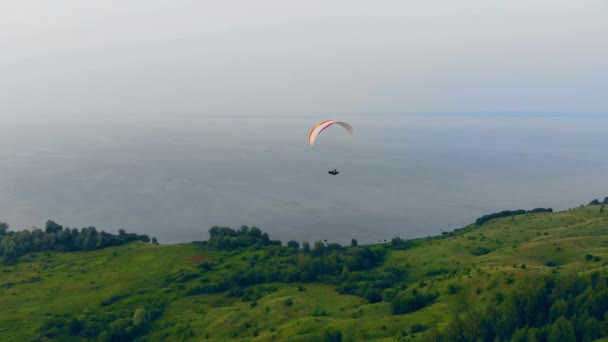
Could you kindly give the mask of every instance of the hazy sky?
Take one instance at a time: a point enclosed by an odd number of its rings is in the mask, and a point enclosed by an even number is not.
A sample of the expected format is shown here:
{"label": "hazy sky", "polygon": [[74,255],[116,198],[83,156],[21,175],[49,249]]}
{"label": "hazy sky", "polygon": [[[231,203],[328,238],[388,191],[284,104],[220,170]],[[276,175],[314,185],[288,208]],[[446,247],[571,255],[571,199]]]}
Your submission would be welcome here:
{"label": "hazy sky", "polygon": [[130,1],[0,0],[0,119],[25,118],[34,120],[61,116],[91,118],[103,115],[252,115],[271,114],[409,112],[541,112],[608,113],[608,0],[412,1],[174,1],[134,0]]}

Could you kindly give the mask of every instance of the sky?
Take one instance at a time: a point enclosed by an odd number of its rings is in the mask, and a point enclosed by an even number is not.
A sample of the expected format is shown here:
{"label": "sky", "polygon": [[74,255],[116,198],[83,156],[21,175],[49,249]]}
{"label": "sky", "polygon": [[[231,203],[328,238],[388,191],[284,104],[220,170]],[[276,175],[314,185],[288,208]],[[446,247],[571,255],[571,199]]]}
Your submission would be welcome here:
{"label": "sky", "polygon": [[87,120],[108,117],[148,116],[279,115],[444,112],[591,113],[608,113],[608,2],[604,0],[553,0],[375,1],[162,1],[148,0],[83,2],[79,0],[67,1],[0,0],[0,119],[33,121],[63,117]]}

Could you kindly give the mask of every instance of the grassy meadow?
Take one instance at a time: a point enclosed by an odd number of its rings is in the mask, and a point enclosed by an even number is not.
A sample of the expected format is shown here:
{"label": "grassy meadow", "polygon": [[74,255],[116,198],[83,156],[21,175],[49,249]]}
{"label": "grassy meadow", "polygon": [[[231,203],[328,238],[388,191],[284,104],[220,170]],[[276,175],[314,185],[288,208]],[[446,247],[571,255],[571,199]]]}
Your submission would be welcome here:
{"label": "grassy meadow", "polygon": [[[0,341],[94,341],[108,339],[112,331],[132,317],[138,308],[145,308],[151,317],[149,327],[137,339],[144,341],[307,341],[331,340],[327,331],[339,330],[343,341],[371,340],[375,341],[416,340],[428,339],[433,329],[444,330],[455,314],[471,310],[481,310],[515,288],[544,274],[567,276],[573,273],[586,274],[596,271],[604,273],[608,264],[608,212],[602,212],[600,206],[583,206],[560,212],[527,214],[495,219],[480,226],[471,225],[452,233],[409,241],[413,246],[402,250],[390,248],[390,243],[375,246],[386,250],[383,262],[373,271],[400,269],[408,275],[383,293],[383,300],[372,304],[363,297],[337,293],[335,284],[324,282],[277,282],[257,284],[243,289],[247,295],[232,295],[226,292],[207,294],[189,294],[188,290],[209,276],[221,277],[222,272],[235,267],[247,267],[247,263],[265,256],[266,249],[219,250],[192,243],[173,245],[153,245],[139,242],[87,252],[51,252],[31,253],[21,257],[17,264],[0,266]],[[415,291],[439,294],[433,303],[415,311],[403,314],[393,314],[390,301],[384,300],[392,294]],[[96,336],[87,336],[85,329],[75,322],[113,322]],[[213,269],[204,271],[201,266],[204,262],[213,264]],[[81,332],[75,335],[67,333],[71,328]]]}

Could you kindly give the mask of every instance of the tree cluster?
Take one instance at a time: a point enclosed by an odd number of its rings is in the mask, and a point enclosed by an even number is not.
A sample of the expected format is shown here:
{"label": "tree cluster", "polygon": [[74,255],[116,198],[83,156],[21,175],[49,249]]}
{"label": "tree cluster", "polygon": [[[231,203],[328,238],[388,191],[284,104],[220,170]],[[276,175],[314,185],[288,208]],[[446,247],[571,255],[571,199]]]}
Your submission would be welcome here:
{"label": "tree cluster", "polygon": [[537,208],[527,211],[522,209],[516,210],[507,210],[482,216],[482,217],[477,218],[475,222],[478,226],[482,225],[486,222],[496,218],[506,217],[531,213],[553,212],[553,208]]}
{"label": "tree cluster", "polygon": [[[302,248],[294,241],[290,241],[287,246],[281,246],[279,242],[275,243],[257,228],[246,229],[242,227],[238,232],[228,228],[213,227],[210,231],[210,240],[206,245],[221,248],[231,248],[228,246],[239,246],[238,250],[233,250],[228,254],[235,256],[247,250],[259,250],[258,254],[248,257],[243,255],[240,260],[231,259],[229,263],[218,260],[201,264],[200,268],[205,274],[198,282],[187,289],[186,294],[191,295],[226,292],[230,295],[241,296],[247,292],[242,289],[248,286],[265,283],[278,282],[290,283],[295,282],[310,282],[317,281],[338,286],[338,292],[353,294],[368,298],[372,301],[378,301],[380,290],[391,286],[404,277],[403,272],[395,271],[382,272],[378,271],[369,272],[383,261],[385,252],[384,247],[345,247],[339,244],[316,241],[311,249],[309,242],[304,242]],[[174,286],[187,281],[199,275],[186,276],[169,276],[164,282],[164,286]],[[258,248],[260,244],[268,246],[263,249]]]}
{"label": "tree cluster", "polygon": [[141,235],[133,233],[128,233],[121,229],[117,235],[98,230],[94,227],[86,227],[79,230],[75,228],[64,227],[51,220],[46,222],[45,229],[35,228],[31,230],[12,231],[8,231],[8,224],[0,222],[0,254],[5,264],[12,264],[18,262],[18,257],[31,252],[95,250],[124,244],[134,241],[150,242],[150,238],[146,235]]}
{"label": "tree cluster", "polygon": [[608,203],[608,197],[605,197],[603,201],[601,202],[597,199],[595,199],[588,204],[590,205],[607,205]]}
{"label": "tree cluster", "polygon": [[162,313],[165,305],[152,304],[153,309],[147,309],[143,307],[136,308],[134,312],[122,310],[118,311],[108,311],[100,313],[91,313],[74,316],[57,314],[43,320],[39,328],[40,335],[46,338],[56,338],[70,336],[91,339],[96,338],[97,341],[111,342],[118,341],[132,341],[148,332],[154,319],[158,318]]}
{"label": "tree cluster", "polygon": [[391,302],[391,308],[393,314],[403,314],[416,311],[429,305],[435,302],[436,298],[440,295],[437,293],[429,293],[425,294],[421,293],[414,289],[413,293],[404,293],[400,294],[394,298]]}
{"label": "tree cluster", "polygon": [[229,250],[240,248],[244,248],[257,245],[258,246],[281,245],[281,240],[270,240],[268,234],[263,232],[255,226],[250,228],[244,224],[239,230],[235,230],[229,227],[224,227],[214,226],[209,231],[209,239],[206,243],[208,246],[220,249]]}
{"label": "tree cluster", "polygon": [[559,278],[547,276],[531,281],[524,282],[511,294],[502,299],[502,303],[493,303],[486,308],[485,313],[470,312],[463,316],[456,315],[443,333],[441,341],[473,341],[477,340],[490,341],[494,340],[527,341],[589,341],[608,336],[608,316],[606,312],[608,305],[608,279],[605,274],[595,272],[587,275],[572,275]]}

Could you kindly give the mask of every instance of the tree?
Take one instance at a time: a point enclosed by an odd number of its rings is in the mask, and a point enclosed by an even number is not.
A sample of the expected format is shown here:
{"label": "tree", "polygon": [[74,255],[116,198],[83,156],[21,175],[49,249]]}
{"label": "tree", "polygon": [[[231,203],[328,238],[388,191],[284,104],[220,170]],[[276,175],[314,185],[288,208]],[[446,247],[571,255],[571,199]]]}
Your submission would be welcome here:
{"label": "tree", "polygon": [[336,328],[330,328],[325,330],[323,337],[323,341],[328,342],[341,342],[342,340],[342,334],[340,330]]}
{"label": "tree", "polygon": [[291,240],[287,242],[287,247],[290,248],[299,249],[299,244],[298,242],[294,240]]}
{"label": "tree", "polygon": [[466,341],[464,340],[463,329],[463,325],[461,320],[458,314],[455,314],[455,315],[450,322],[447,327],[446,333],[447,341]]}
{"label": "tree", "polygon": [[601,204],[598,199],[595,199],[588,204],[590,205],[599,205]]}
{"label": "tree", "polygon": [[367,290],[366,289],[365,296],[364,294],[365,299],[369,301],[370,305],[371,304],[377,303],[382,301],[382,297],[380,293],[377,289],[372,288]]}
{"label": "tree", "polygon": [[262,234],[261,230],[257,227],[253,226],[249,231],[249,235],[257,239],[258,238],[260,238]]}
{"label": "tree", "polygon": [[357,240],[353,238],[351,241],[351,247],[356,247],[358,246],[358,242]]}
{"label": "tree", "polygon": [[603,204],[608,204],[608,197],[605,197],[602,203]]}
{"label": "tree", "polygon": [[51,220],[48,220],[45,225],[45,233],[57,233],[63,230],[63,227],[60,225]]}
{"label": "tree", "polygon": [[323,253],[325,249],[325,245],[324,242],[320,241],[315,241],[313,250],[313,254],[314,256],[318,256],[322,254]]}
{"label": "tree", "polygon": [[303,248],[303,252],[306,253],[310,253],[310,243],[308,241],[304,241],[302,246]]}
{"label": "tree", "polygon": [[82,328],[82,324],[78,319],[74,318],[72,318],[68,323],[68,330],[71,335],[78,335],[80,332]]}
{"label": "tree", "polygon": [[96,248],[97,247],[98,239],[98,233],[95,227],[90,227],[86,229],[83,228],[83,232],[80,234],[84,234],[84,244],[83,248],[86,250],[92,250]]}
{"label": "tree", "polygon": [[549,312],[549,318],[550,322],[554,322],[560,317],[564,317],[567,315],[568,311],[568,304],[565,300],[561,299],[557,301],[550,307]]}
{"label": "tree", "polygon": [[569,341],[575,342],[576,338],[573,325],[569,320],[564,317],[559,317],[551,327],[549,332],[548,341],[551,342],[571,342]]}
{"label": "tree", "polygon": [[152,244],[157,245],[159,244],[156,238],[157,237],[153,237],[152,240]]}
{"label": "tree", "polygon": [[135,311],[132,319],[133,321],[133,327],[139,332],[143,332],[147,331],[150,325],[151,319],[149,312],[144,308],[139,307]]}
{"label": "tree", "polygon": [[17,245],[14,240],[10,235],[9,237],[3,238],[0,244],[0,251],[2,251],[3,260],[5,264],[13,264],[17,261],[17,257],[19,254],[17,249]]}
{"label": "tree", "polygon": [[7,230],[9,229],[9,225],[7,223],[0,221],[0,236],[2,236],[6,235]]}

